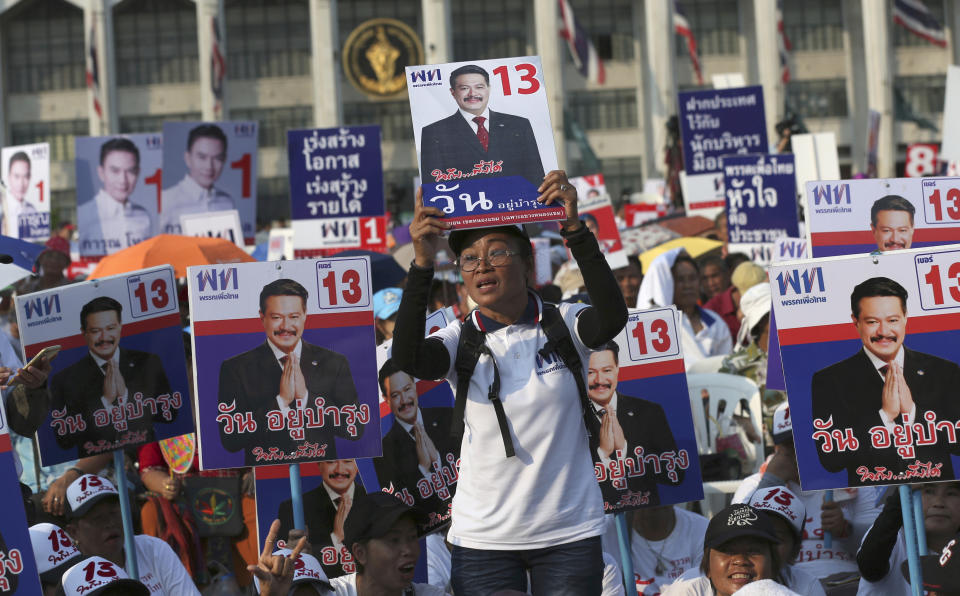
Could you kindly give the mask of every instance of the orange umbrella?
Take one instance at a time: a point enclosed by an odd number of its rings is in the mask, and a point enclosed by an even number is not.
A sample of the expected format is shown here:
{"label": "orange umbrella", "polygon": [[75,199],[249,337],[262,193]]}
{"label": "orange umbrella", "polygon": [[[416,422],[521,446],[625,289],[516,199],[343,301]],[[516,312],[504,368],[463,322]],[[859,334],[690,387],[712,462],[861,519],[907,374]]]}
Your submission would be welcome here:
{"label": "orange umbrella", "polygon": [[190,266],[254,261],[255,259],[232,242],[218,238],[194,237],[164,234],[154,237],[105,257],[100,261],[88,279],[100,278],[150,267],[169,264],[173,266],[177,277],[181,278],[186,276],[186,268]]}

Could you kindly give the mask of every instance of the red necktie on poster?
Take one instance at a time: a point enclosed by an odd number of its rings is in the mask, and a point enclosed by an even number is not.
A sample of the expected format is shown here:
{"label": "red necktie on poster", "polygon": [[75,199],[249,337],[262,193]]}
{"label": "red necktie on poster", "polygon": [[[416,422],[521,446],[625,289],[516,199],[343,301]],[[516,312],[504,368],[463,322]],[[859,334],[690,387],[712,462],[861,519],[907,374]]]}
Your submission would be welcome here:
{"label": "red necktie on poster", "polygon": [[478,124],[477,133],[477,137],[483,148],[485,152],[488,150],[489,140],[489,134],[487,130],[484,126],[485,118],[481,116],[477,116],[472,120]]}

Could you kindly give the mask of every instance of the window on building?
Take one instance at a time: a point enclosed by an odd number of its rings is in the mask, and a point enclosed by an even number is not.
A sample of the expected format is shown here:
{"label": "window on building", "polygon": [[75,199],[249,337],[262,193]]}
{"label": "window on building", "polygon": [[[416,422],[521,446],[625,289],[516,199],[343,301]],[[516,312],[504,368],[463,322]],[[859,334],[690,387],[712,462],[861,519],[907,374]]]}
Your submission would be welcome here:
{"label": "window on building", "polygon": [[72,4],[62,0],[35,0],[31,2],[23,2],[5,15],[3,31],[5,76],[7,91],[11,93],[26,93],[83,88],[85,84],[85,64],[83,11]]}
{"label": "window on building", "polygon": [[51,226],[54,230],[61,224],[69,221],[75,224],[76,210],[76,188],[60,190],[53,190],[50,195],[51,215]]}
{"label": "window on building", "polygon": [[637,115],[636,88],[595,91],[583,91],[571,92],[568,96],[568,107],[571,114],[584,130],[637,128]]}
{"label": "window on building", "polygon": [[528,29],[527,24],[528,18],[532,20],[532,3],[512,0],[488,0],[481,2],[474,0],[452,0],[451,5],[451,13],[454,62],[477,59],[488,59],[527,55]]}
{"label": "window on building", "polygon": [[308,3],[301,0],[230,0],[226,6],[227,63],[228,79],[251,79],[270,77],[304,76],[310,73],[311,44],[310,37],[310,19]]}
{"label": "window on building", "polygon": [[365,21],[376,18],[392,18],[400,21],[408,25],[420,35],[420,3],[407,0],[351,0],[347,2],[338,2],[337,13],[339,24],[340,40],[342,44],[354,29]]}
{"label": "window on building", "polygon": [[275,221],[289,221],[291,214],[289,181],[287,176],[265,178],[263,177],[257,179],[257,227],[266,226]]}
{"label": "window on building", "polygon": [[11,145],[17,145],[46,142],[50,143],[51,161],[72,161],[75,155],[74,148],[74,140],[76,136],[84,136],[89,135],[89,119],[84,119],[72,120],[27,122],[18,122],[10,124],[10,139]]}
{"label": "window on building", "polygon": [[896,91],[907,105],[903,107],[920,116],[929,117],[934,117],[942,113],[945,99],[945,78],[941,75],[918,75],[916,76],[897,76],[894,81]]}
{"label": "window on building", "polygon": [[[894,42],[895,47],[915,47],[922,46],[936,48],[929,41],[913,33],[895,22],[891,24]],[[942,26],[946,26],[945,17],[945,8],[943,0],[922,0],[924,4],[934,19]]]}
{"label": "window on building", "polygon": [[[682,7],[697,41],[698,51],[701,56],[710,55],[739,55],[739,17],[737,0],[682,0]],[[676,36],[676,52],[678,56],[688,54],[686,39]]]}
{"label": "window on building", "polygon": [[[607,158],[600,161],[601,171],[603,175],[607,191],[615,205],[619,202],[623,195],[643,191],[642,159],[638,157],[629,157],[627,158]],[[584,165],[574,160],[571,166],[571,173],[576,176],[595,174],[596,172],[582,170]]]}
{"label": "window on building", "polygon": [[835,0],[806,0],[802,2],[784,2],[782,10],[785,32],[795,51],[810,51],[839,50],[843,48],[843,22],[841,4]]}
{"label": "window on building", "polygon": [[123,116],[119,118],[119,126],[121,134],[152,133],[162,132],[164,122],[169,121],[200,121],[202,117],[200,112],[186,112],[186,113],[151,115],[143,115]]}
{"label": "window on building", "polygon": [[786,85],[786,98],[791,110],[804,118],[846,117],[848,113],[846,82],[842,79],[791,81]]}
{"label": "window on building", "polygon": [[589,36],[601,59],[610,60],[632,60],[634,56],[633,37],[633,8],[635,3],[631,0],[571,0],[571,5],[577,20]]}
{"label": "window on building", "polygon": [[409,104],[407,100],[399,101],[377,102],[348,102],[343,104],[343,120],[346,125],[361,125],[380,124],[382,131],[382,140],[387,141],[413,141],[413,129]]}
{"label": "window on building", "polygon": [[114,9],[115,54],[118,86],[128,86],[193,82],[199,80],[199,62],[197,37],[196,4],[188,0],[125,0]]}
{"label": "window on building", "polygon": [[230,109],[230,120],[247,120],[259,122],[259,132],[258,147],[287,147],[287,130],[310,128],[313,122],[313,110],[311,106],[295,106],[291,107],[242,109]]}

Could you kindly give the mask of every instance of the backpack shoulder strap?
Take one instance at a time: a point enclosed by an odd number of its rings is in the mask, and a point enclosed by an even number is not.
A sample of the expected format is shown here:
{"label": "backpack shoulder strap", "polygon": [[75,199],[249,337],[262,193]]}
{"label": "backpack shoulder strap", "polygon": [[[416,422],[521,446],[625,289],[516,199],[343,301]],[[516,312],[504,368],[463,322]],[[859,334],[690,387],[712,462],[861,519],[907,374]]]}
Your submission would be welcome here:
{"label": "backpack shoulder strap", "polygon": [[458,343],[458,348],[454,368],[457,374],[457,385],[455,395],[455,401],[450,429],[450,436],[458,442],[462,437],[464,430],[464,418],[466,402],[470,381],[485,344],[485,333],[475,326],[470,315],[467,315],[461,327],[461,332]]}
{"label": "backpack shoulder strap", "polygon": [[584,367],[578,351],[574,345],[571,333],[557,307],[553,304],[543,303],[543,311],[541,321],[541,326],[547,338],[547,342],[539,352],[542,357],[546,358],[552,353],[556,353],[574,377],[577,387],[586,428],[590,436],[597,436],[599,432],[599,421],[590,406],[584,375]]}

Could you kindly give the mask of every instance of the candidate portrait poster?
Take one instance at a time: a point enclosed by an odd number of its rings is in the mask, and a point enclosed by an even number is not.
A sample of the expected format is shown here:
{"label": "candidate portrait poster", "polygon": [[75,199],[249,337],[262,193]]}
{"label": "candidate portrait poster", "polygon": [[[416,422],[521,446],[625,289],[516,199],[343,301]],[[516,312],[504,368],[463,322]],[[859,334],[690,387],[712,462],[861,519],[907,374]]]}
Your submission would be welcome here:
{"label": "candidate portrait poster", "polygon": [[954,480],[960,447],[957,438],[959,415],[956,388],[960,382],[960,294],[956,274],[960,267],[960,251],[956,246],[906,250],[882,254],[818,259],[772,265],[769,274],[784,376],[793,420],[793,428],[801,485],[806,490],[872,485]]}
{"label": "candidate portrait poster", "polygon": [[764,264],[772,262],[774,245],[777,239],[799,236],[794,159],[792,154],[753,154],[740,156],[727,155],[722,158],[727,216],[727,234],[730,252],[741,252],[748,255],[755,263]]}
{"label": "candidate portrait poster", "polygon": [[407,85],[425,205],[442,208],[448,220],[463,228],[563,219],[564,211],[561,205],[543,206],[537,203],[538,188],[547,172],[558,168],[545,84],[539,56],[522,57],[406,67]]}
{"label": "candidate portrait poster", "polygon": [[163,152],[163,137],[159,134],[134,134],[97,137],[76,137],[75,142],[75,155],[77,202],[77,222],[80,256],[89,261],[96,260],[149,239],[155,234],[161,202],[161,183]]}
{"label": "candidate portrait poster", "polygon": [[683,358],[676,321],[678,312],[671,307],[630,311],[625,329],[609,344],[592,351],[586,364],[588,394],[593,414],[600,419],[600,432],[589,440],[596,474],[603,495],[605,512],[612,513],[645,507],[699,500],[703,498],[699,461]]}
{"label": "candidate portrait poster", "polygon": [[602,174],[571,178],[570,182],[577,188],[579,217],[596,237],[599,245],[611,269],[615,269],[627,266],[627,256],[621,240],[609,194],[607,192]]}
{"label": "candidate portrait poster", "polygon": [[380,456],[377,377],[369,259],[365,257],[338,258],[188,267],[188,280],[193,327],[194,368],[198,418],[198,436],[202,469],[211,469]]}
{"label": "candidate portrait poster", "polygon": [[688,177],[722,171],[721,157],[730,154],[764,153],[768,146],[762,86],[751,86],[739,88],[700,90],[679,93],[679,119],[685,172]]}
{"label": "candidate portrait poster", "polygon": [[807,182],[805,197],[808,236],[812,257],[859,254],[933,246],[960,242],[960,178],[897,178],[893,179],[823,180]]}
{"label": "candidate portrait poster", "polygon": [[222,122],[164,122],[163,131],[164,146],[161,202],[155,234],[182,234],[180,217],[185,214],[237,210],[240,216],[245,242],[252,245],[255,233],[256,217],[258,138],[258,123],[254,121],[226,121]]}
{"label": "candidate portrait poster", "polygon": [[386,252],[387,246],[380,126],[356,126],[321,129],[292,130],[287,132],[294,250],[298,258],[329,255],[338,250],[361,249]]}
{"label": "candidate portrait poster", "polygon": [[17,488],[19,480],[4,410],[0,404],[0,482],[7,490],[4,502],[5,515],[0,516],[0,594],[31,596],[41,593],[41,589],[26,517],[23,501]]}
{"label": "candidate portrait poster", "polygon": [[36,433],[42,464],[46,466],[194,432],[184,351],[184,342],[174,272],[171,266],[163,266],[61,287],[16,297],[16,311],[27,361],[47,346],[60,346],[61,352],[54,358],[48,380],[50,412]]}
{"label": "candidate portrait poster", "polygon": [[0,152],[0,178],[3,182],[2,220],[0,234],[28,241],[46,241],[50,234],[50,152],[48,142],[27,145],[4,147]]}

